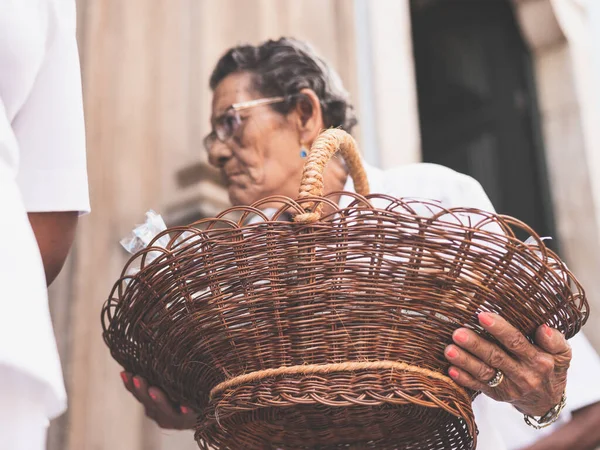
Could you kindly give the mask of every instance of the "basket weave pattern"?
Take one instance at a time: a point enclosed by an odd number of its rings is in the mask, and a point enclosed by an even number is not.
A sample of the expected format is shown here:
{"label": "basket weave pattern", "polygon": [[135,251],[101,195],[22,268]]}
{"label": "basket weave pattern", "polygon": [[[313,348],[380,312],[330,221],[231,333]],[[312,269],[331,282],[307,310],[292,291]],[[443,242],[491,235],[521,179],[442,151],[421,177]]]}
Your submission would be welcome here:
{"label": "basket weave pattern", "polygon": [[[150,247],[131,258],[102,312],[104,338],[114,358],[128,371],[145,376],[151,384],[162,387],[170,397],[201,412],[195,435],[201,448],[288,448],[467,449],[476,446],[476,428],[470,403],[476,393],[461,388],[445,375],[448,365],[443,353],[455,329],[464,325],[483,335],[476,316],[481,310],[499,313],[528,337],[543,322],[573,337],[587,319],[588,307],[583,290],[573,275],[530,228],[515,219],[471,209],[446,210],[434,202],[396,199],[385,195],[341,194],[353,198],[349,206],[339,209],[335,200],[341,193],[322,196],[322,166],[340,146],[360,193],[367,194],[350,138],[338,130],[328,130],[314,143],[298,201],[274,196],[252,206],[231,208],[216,218],[165,231],[171,242],[166,248]],[[514,228],[525,230],[536,242],[529,246],[515,238]],[[263,205],[281,205],[274,215],[268,218],[261,211]],[[127,275],[132,265],[141,266],[136,275]],[[145,259],[157,252],[161,255],[148,264]]]}

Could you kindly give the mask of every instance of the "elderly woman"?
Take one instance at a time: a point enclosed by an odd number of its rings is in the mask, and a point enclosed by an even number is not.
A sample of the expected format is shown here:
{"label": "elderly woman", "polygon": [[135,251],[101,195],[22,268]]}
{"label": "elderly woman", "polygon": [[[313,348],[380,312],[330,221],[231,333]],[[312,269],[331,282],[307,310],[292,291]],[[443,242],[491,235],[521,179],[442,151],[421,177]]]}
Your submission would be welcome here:
{"label": "elderly woman", "polygon": [[[291,39],[282,39],[255,46],[242,46],[230,49],[219,61],[209,82],[213,91],[212,112],[212,131],[204,141],[211,164],[220,169],[226,181],[230,200],[235,205],[248,205],[270,195],[296,196],[307,150],[323,128],[338,127],[350,132],[357,122],[347,94],[337,74],[304,43]],[[479,448],[496,450],[522,448],[594,448],[600,441],[600,361],[581,333],[568,344],[561,333],[544,325],[537,330],[534,345],[499,315],[481,313],[478,318],[482,326],[509,350],[505,350],[465,328],[457,328],[444,353],[450,364],[448,375],[460,385],[484,392],[473,404],[479,428]],[[444,207],[473,207],[491,211],[493,207],[479,184],[471,178],[440,166],[429,164],[417,164],[388,170],[366,167],[372,191],[400,197],[417,197],[439,200]],[[159,388],[148,386],[145,380],[132,374],[122,373],[125,385],[145,407],[148,415],[165,428],[185,428],[194,426],[195,413],[184,406],[177,409]],[[325,171],[326,192],[354,189],[345,165],[335,157]],[[528,427],[522,417],[554,416],[566,393],[568,400],[560,419],[544,433]]]}

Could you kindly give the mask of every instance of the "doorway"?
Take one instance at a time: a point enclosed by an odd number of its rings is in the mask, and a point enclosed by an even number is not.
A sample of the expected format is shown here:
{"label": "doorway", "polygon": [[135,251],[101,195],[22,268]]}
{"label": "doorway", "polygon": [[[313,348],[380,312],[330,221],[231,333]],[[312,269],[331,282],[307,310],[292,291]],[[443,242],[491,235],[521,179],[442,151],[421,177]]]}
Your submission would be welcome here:
{"label": "doorway", "polygon": [[[551,236],[555,239],[549,244],[554,250],[558,249],[540,128],[531,58],[520,32],[509,1],[433,0],[411,0],[411,11],[423,161],[437,163],[472,176],[481,183],[498,213],[511,215],[528,224],[541,236]],[[528,237],[518,234],[522,240]]]}

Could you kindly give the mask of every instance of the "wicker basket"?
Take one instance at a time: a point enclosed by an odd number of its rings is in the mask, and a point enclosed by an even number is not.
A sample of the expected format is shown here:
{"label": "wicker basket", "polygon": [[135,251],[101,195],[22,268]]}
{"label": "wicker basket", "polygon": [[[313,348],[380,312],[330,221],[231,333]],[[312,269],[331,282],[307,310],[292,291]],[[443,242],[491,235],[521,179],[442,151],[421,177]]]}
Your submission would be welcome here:
{"label": "wicker basket", "polygon": [[[151,384],[162,387],[171,398],[201,411],[195,435],[201,448],[244,449],[372,448],[381,449],[472,449],[476,443],[476,428],[470,403],[476,393],[461,388],[445,375],[449,365],[442,354],[455,329],[464,325],[483,335],[476,314],[484,310],[499,313],[529,337],[544,322],[571,337],[577,333],[589,315],[584,293],[574,276],[530,228],[515,219],[471,209],[445,210],[434,202],[399,200],[385,195],[369,195],[365,175],[351,137],[340,130],[327,130],[315,141],[305,168],[299,200],[273,196],[250,207],[234,207],[216,218],[168,230],[153,241],[168,235],[170,241],[166,248],[151,246],[130,259],[102,311],[104,338],[114,358],[127,370],[146,377]],[[345,193],[322,197],[323,166],[340,148],[360,194]],[[533,236],[534,244],[528,245],[516,239],[513,229],[518,227]],[[280,206],[272,218],[265,216],[261,210],[276,203]],[[340,209],[336,200],[342,195],[353,198],[349,206]],[[126,275],[133,264],[141,266],[136,275]],[[161,256],[148,263],[149,254]]]}

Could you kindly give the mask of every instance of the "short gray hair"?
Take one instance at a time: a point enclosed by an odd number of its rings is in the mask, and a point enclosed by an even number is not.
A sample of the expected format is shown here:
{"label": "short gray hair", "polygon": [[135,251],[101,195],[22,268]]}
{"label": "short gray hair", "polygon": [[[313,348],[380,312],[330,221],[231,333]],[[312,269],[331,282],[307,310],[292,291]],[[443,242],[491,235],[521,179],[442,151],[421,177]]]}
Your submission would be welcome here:
{"label": "short gray hair", "polygon": [[305,42],[291,38],[281,38],[277,40],[269,40],[256,46],[250,45],[242,45],[231,48],[220,58],[210,78],[210,87],[213,91],[222,80],[232,73],[243,72],[252,73],[254,80],[254,89],[266,96],[285,96],[286,102],[272,105],[273,109],[283,114],[288,113],[301,98],[300,91],[305,88],[312,89],[320,100],[325,127],[340,127],[349,133],[358,122],[349,94],[345,89],[339,76],[333,68],[317,55],[314,49]]}

